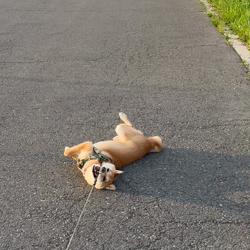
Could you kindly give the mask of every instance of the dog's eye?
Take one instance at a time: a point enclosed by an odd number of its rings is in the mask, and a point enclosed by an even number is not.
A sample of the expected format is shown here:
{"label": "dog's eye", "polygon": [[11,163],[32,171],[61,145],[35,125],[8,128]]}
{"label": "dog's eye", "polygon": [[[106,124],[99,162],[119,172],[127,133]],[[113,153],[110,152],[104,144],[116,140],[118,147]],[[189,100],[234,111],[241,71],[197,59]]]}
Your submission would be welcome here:
{"label": "dog's eye", "polygon": [[106,181],[106,177],[103,177],[103,181]]}
{"label": "dog's eye", "polygon": [[109,168],[107,168],[107,172],[109,172]]}

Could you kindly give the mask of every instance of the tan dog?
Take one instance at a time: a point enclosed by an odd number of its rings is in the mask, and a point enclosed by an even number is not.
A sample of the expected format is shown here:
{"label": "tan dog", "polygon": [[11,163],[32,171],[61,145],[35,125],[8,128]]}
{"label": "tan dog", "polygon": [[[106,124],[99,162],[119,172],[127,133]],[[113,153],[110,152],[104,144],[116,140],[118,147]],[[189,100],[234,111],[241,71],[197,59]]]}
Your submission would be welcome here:
{"label": "tan dog", "polygon": [[124,113],[119,113],[120,118],[124,123],[117,126],[116,129],[117,136],[112,139],[114,140],[100,142],[93,144],[89,141],[70,148],[65,146],[64,156],[70,156],[76,160],[88,184],[93,185],[98,189],[105,189],[115,190],[116,188],[113,183],[117,176],[124,172],[119,170],[122,166],[127,165],[135,161],[140,159],[148,153],[151,152],[160,152],[162,149],[162,142],[159,136],[146,138],[141,131],[135,129],[127,117]]}

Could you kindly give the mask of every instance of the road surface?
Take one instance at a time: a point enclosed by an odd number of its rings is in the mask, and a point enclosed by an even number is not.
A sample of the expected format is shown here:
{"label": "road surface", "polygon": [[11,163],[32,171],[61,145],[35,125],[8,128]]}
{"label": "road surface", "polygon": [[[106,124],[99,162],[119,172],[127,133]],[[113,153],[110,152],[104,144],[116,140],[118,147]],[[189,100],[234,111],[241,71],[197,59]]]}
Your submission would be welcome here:
{"label": "road surface", "polygon": [[246,70],[239,57],[209,20],[198,0],[136,0],[75,0],[69,1],[49,0],[0,0],[0,130],[1,134],[0,155],[0,218],[1,222],[0,250],[57,250],[66,248],[91,188],[86,183],[72,160],[63,156],[64,146],[72,146],[87,140],[98,141],[113,138],[115,134],[114,130],[119,121],[118,112],[125,112],[137,127],[148,136],[159,135],[163,139],[164,149],[160,154],[151,154],[123,169],[124,173],[115,182],[118,191],[93,191],[70,247],[73,250],[149,249],[154,250],[220,249],[245,250],[250,249],[250,121],[249,80]]}

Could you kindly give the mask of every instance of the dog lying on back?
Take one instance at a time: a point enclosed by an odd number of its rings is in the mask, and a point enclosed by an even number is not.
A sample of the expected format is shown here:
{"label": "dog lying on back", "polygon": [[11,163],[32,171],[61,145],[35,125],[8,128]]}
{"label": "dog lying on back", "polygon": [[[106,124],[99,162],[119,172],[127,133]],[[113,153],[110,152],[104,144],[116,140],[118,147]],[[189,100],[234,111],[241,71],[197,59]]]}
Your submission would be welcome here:
{"label": "dog lying on back", "polygon": [[117,136],[112,139],[114,140],[106,141],[102,141],[94,144],[88,141],[73,147],[65,147],[64,156],[69,156],[76,160],[78,166],[81,170],[88,184],[93,185],[98,189],[102,189],[117,190],[113,183],[117,176],[123,173],[120,168],[142,158],[145,155],[150,152],[160,152],[162,149],[162,142],[160,137],[156,136],[146,138],[141,131],[135,129],[130,121],[124,113],[119,113],[120,118],[124,123],[117,126],[116,129]]}

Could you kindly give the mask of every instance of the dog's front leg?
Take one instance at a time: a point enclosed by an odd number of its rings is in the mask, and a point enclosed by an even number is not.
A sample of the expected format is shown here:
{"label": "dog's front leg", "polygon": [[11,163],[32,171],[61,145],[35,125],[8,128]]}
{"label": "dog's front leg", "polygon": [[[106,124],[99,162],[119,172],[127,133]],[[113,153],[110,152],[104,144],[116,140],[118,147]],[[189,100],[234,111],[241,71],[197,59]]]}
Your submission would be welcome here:
{"label": "dog's front leg", "polygon": [[64,156],[69,156],[75,159],[76,159],[80,152],[85,151],[86,151],[86,154],[92,154],[93,150],[93,146],[92,142],[88,142],[90,141],[86,142],[85,142],[78,145],[70,148],[71,147],[65,147],[64,154]]}

